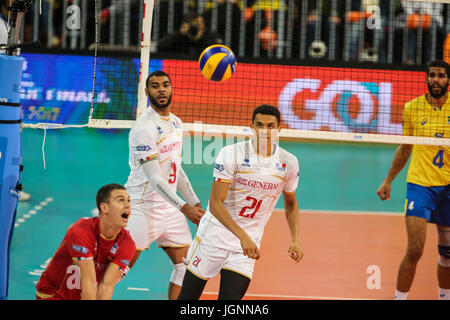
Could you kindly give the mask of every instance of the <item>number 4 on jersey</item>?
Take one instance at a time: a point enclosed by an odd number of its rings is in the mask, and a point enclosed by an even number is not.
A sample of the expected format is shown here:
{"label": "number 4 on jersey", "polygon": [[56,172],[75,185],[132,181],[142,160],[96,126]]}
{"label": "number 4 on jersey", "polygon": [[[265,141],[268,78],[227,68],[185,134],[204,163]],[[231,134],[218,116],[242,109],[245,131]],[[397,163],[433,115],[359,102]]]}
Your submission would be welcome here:
{"label": "number 4 on jersey", "polygon": [[443,167],[444,163],[443,158],[444,154],[444,150],[439,150],[435,157],[433,159],[433,164],[439,168],[440,170]]}

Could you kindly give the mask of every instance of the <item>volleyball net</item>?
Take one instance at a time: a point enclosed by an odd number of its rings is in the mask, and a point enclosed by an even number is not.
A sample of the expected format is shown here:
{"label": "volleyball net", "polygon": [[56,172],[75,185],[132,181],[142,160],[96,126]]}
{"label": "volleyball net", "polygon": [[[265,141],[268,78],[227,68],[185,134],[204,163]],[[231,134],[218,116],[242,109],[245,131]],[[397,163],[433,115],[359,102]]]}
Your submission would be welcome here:
{"label": "volleyball net", "polygon": [[[427,92],[425,64],[432,59],[448,59],[447,29],[450,24],[450,5],[445,1],[397,1],[393,0],[251,1],[138,1],[94,1],[93,19],[89,33],[95,33],[91,56],[75,56],[59,63],[59,55],[46,67],[73,73],[64,90],[43,89],[39,96],[39,107],[27,102],[34,99],[32,85],[25,80],[24,126],[64,127],[72,124],[97,128],[130,128],[138,116],[147,108],[148,102],[145,92],[145,81],[149,73],[161,69],[170,75],[173,88],[171,111],[183,120],[186,132],[230,134],[248,136],[252,111],[257,105],[270,104],[277,106],[281,113],[281,139],[312,139],[391,143],[429,144],[449,146],[450,110],[439,119],[438,132],[422,130],[422,136],[412,137],[402,135],[402,114],[405,103]],[[197,60],[204,48],[220,42],[232,49],[237,59],[236,73],[226,82],[209,81],[201,74]],[[28,62],[28,73],[31,78],[36,67]],[[72,104],[67,110],[62,105],[67,102]],[[59,111],[52,114],[52,108]]]}

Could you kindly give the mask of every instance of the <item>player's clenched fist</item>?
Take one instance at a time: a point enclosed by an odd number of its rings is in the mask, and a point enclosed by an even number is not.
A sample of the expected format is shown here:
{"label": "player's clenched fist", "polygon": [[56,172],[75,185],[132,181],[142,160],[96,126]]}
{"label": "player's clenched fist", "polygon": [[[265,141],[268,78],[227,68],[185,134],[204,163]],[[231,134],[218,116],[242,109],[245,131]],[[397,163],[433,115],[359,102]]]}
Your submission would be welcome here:
{"label": "player's clenched fist", "polygon": [[205,212],[202,208],[198,206],[194,206],[187,204],[185,204],[181,209],[181,211],[192,223],[197,224],[199,223]]}
{"label": "player's clenched fist", "polygon": [[260,252],[257,246],[251,238],[247,235],[241,238],[241,245],[243,250],[243,254],[248,257],[256,260],[260,258]]}

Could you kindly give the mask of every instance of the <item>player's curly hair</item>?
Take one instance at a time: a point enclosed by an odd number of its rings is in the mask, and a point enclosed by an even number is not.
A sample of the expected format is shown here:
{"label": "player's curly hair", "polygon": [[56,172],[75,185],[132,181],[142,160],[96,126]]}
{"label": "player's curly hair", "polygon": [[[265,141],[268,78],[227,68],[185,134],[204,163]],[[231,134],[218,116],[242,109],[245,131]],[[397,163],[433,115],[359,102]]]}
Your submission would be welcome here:
{"label": "player's curly hair", "polygon": [[166,76],[169,80],[171,84],[171,80],[169,75],[163,71],[159,70],[157,70],[148,75],[148,76],[146,80],[146,87],[149,88],[149,84],[148,82],[150,78],[154,76],[158,77],[165,76]]}
{"label": "player's curly hair", "polygon": [[430,61],[427,65],[427,76],[431,67],[437,67],[444,68],[446,71],[447,76],[450,80],[450,65],[446,62],[442,60],[432,60],[434,61]]}

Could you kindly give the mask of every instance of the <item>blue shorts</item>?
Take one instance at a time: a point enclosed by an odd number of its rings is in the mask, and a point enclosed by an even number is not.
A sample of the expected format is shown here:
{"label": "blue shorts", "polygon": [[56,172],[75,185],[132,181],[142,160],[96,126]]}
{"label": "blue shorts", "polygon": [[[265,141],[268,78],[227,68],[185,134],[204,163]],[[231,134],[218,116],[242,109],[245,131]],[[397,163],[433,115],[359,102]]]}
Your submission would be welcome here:
{"label": "blue shorts", "polygon": [[405,207],[405,216],[414,216],[424,218],[430,223],[439,224],[450,226],[450,185],[433,187],[426,187],[415,184],[409,183],[407,185],[407,191]]}

